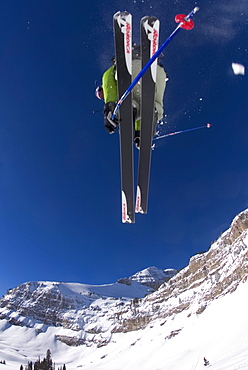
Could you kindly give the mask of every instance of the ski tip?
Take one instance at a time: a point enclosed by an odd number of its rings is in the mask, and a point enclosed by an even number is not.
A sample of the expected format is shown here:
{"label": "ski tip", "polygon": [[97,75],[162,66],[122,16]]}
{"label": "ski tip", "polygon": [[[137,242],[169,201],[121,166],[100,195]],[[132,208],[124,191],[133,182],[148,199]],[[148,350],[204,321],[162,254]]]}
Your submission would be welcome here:
{"label": "ski tip", "polygon": [[136,201],[135,212],[138,213],[140,212],[141,206],[140,208],[141,202],[141,193],[140,188],[141,187],[137,186],[137,190]]}
{"label": "ski tip", "polygon": [[133,218],[129,216],[127,201],[126,196],[124,191],[122,191],[122,223],[134,223],[135,221],[133,216]]}
{"label": "ski tip", "polygon": [[194,15],[197,11],[199,11],[200,8],[199,7],[195,7],[193,11]]}
{"label": "ski tip", "polygon": [[144,211],[141,205],[141,190],[139,186],[137,186],[136,204],[135,209],[135,213],[147,214],[145,213],[148,213]]}

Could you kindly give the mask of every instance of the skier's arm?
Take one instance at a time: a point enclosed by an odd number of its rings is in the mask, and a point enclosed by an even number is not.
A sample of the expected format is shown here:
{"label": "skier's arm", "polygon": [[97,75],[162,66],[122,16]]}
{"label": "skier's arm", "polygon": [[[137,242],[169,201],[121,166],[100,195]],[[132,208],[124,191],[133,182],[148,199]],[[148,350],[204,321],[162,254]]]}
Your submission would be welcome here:
{"label": "skier's arm", "polygon": [[116,102],[117,100],[117,84],[115,78],[115,66],[111,66],[103,75],[102,80],[102,84],[104,95],[104,99],[105,103],[112,102]]}
{"label": "skier's arm", "polygon": [[117,84],[115,78],[115,66],[113,66],[107,70],[104,74],[102,78],[102,84],[105,104],[103,114],[104,112],[104,124],[105,128],[109,133],[113,133],[115,130],[118,124],[118,119],[112,120],[112,115],[115,108],[116,103],[117,99]]}

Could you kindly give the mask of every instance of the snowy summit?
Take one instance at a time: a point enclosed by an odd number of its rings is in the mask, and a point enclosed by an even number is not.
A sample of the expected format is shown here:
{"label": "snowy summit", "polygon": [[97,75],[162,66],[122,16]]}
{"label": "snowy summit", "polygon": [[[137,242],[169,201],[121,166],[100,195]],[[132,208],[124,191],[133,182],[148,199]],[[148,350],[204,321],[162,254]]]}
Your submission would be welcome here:
{"label": "snowy summit", "polygon": [[139,283],[150,287],[156,289],[164,282],[167,281],[177,273],[177,270],[173,269],[169,269],[163,270],[153,266],[145,269],[139,272],[138,272],[130,277],[128,278],[132,281],[135,281]]}

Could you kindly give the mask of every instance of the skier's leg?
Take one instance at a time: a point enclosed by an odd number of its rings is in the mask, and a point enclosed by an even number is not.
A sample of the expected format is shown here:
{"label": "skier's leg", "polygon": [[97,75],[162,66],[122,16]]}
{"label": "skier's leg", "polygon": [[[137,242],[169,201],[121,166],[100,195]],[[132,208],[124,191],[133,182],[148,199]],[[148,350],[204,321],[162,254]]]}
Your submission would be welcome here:
{"label": "skier's leg", "polygon": [[158,118],[158,112],[156,108],[156,105],[154,111],[153,126],[153,138],[156,134],[156,128],[159,121]]}
{"label": "skier's leg", "polygon": [[140,144],[140,119],[137,120],[137,110],[133,105],[133,114],[134,130],[134,139],[135,145],[139,150]]}
{"label": "skier's leg", "polygon": [[157,122],[161,120],[163,117],[164,110],[163,103],[164,94],[166,86],[167,77],[164,68],[159,65],[157,67],[156,92],[155,95],[155,107],[157,111]]}

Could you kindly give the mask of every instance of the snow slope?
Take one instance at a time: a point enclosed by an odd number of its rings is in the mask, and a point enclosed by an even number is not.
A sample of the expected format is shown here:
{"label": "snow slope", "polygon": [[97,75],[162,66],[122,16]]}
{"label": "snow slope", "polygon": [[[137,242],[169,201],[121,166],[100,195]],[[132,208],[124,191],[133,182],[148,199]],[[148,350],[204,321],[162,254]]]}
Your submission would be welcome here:
{"label": "snow slope", "polygon": [[[98,295],[104,297],[110,297],[117,298],[121,297],[131,299],[136,297],[141,298],[152,291],[146,286],[134,282],[130,285],[128,285],[117,283],[101,285],[91,285],[76,283],[58,283],[60,287],[62,293],[68,296],[69,295],[78,294],[86,296],[93,295]],[[49,283],[52,284],[54,283]]]}
{"label": "snow slope", "polygon": [[97,369],[106,370],[136,370],[140,368],[144,370],[199,370],[204,368],[203,357],[207,358],[211,365],[211,370],[248,370],[248,329],[247,301],[248,281],[240,284],[236,291],[212,302],[208,308],[201,314],[188,317],[189,312],[185,311],[171,318],[167,321],[158,320],[143,330],[127,333],[114,334],[111,341],[107,346],[99,348],[82,346],[76,347],[70,347],[56,340],[55,335],[60,332],[62,328],[49,327],[45,333],[40,334],[33,328],[12,326],[5,320],[1,320],[0,353],[0,359],[5,359],[7,364],[2,366],[7,370],[18,369],[21,363],[25,364],[31,360],[35,361],[40,356],[44,355],[49,347],[57,367],[65,363],[68,370],[81,368],[89,370]]}

